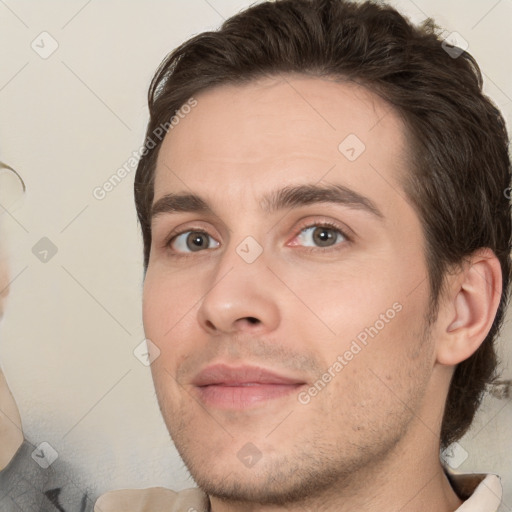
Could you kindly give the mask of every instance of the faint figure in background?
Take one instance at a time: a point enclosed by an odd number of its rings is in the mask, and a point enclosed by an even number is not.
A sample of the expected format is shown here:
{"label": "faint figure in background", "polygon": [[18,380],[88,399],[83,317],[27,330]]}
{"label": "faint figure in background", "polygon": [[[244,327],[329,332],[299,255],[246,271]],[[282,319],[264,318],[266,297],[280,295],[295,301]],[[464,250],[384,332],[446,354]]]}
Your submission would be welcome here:
{"label": "faint figure in background", "polygon": [[[89,497],[87,492],[75,484],[70,477],[70,465],[55,457],[56,452],[47,444],[41,443],[37,445],[31,442],[23,435],[21,416],[2,369],[2,362],[0,357],[0,512],[88,512],[92,510],[94,501]],[[3,226],[3,216],[9,214],[9,208],[26,192],[25,184],[22,178],[12,167],[0,162],[0,319],[4,316],[6,301],[11,286],[8,253]]]}

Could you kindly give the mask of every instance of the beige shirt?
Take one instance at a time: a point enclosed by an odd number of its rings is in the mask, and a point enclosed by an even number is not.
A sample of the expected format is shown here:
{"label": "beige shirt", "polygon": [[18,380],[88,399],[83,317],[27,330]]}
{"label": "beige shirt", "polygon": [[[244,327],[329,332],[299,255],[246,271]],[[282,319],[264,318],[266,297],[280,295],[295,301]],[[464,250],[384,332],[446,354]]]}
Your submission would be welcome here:
{"label": "beige shirt", "polygon": [[[189,489],[178,492],[159,487],[146,489],[122,490],[110,492],[103,495],[96,502],[94,512],[210,512],[210,505],[207,495],[198,488]],[[500,478],[493,474],[457,474],[450,473],[449,478],[452,485],[461,499],[466,500],[455,512],[499,512],[502,495],[502,488]]]}

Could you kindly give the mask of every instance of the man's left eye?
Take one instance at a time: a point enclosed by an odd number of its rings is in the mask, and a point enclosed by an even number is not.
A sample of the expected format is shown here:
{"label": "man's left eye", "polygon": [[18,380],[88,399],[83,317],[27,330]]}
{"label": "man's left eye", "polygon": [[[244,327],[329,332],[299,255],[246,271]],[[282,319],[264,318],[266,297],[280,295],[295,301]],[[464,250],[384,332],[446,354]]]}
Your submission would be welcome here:
{"label": "man's left eye", "polygon": [[340,242],[347,241],[347,238],[341,230],[333,226],[312,225],[301,230],[300,234],[296,237],[303,245],[311,247],[328,247],[333,246]]}

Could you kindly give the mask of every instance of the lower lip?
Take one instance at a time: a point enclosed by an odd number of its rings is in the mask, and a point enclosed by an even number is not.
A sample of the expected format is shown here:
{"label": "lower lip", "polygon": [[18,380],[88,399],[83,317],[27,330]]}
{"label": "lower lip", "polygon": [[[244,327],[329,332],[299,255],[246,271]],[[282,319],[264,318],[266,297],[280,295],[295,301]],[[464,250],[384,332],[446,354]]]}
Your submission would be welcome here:
{"label": "lower lip", "polygon": [[243,409],[258,405],[269,401],[287,396],[297,391],[303,384],[253,384],[251,385],[210,385],[197,387],[201,400],[206,404],[210,406],[227,409]]}

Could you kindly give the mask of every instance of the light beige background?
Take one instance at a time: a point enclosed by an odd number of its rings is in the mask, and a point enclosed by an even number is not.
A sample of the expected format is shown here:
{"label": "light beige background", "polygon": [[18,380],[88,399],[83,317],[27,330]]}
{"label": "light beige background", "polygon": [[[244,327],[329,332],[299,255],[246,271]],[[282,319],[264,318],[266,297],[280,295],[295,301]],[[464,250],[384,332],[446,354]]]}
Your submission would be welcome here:
{"label": "light beige background", "polygon": [[[21,172],[29,189],[23,199],[10,201],[7,212],[0,213],[9,240],[12,286],[6,316],[0,327],[0,362],[21,410],[26,434],[34,444],[47,440],[65,460],[74,461],[80,480],[100,492],[113,488],[161,485],[179,489],[193,485],[171,444],[157,407],[149,370],[132,353],[144,337],[141,320],[142,248],[132,196],[133,171],[101,201],[93,197],[93,190],[104,183],[141,145],[147,119],[146,92],[152,73],[168,51],[193,34],[217,27],[223,19],[252,3],[246,0],[46,1],[0,0],[0,157]],[[393,3],[417,22],[431,15],[449,32],[456,31],[465,39],[484,71],[486,90],[512,123],[512,75],[511,44],[512,0],[400,0]],[[488,398],[472,430],[460,443],[468,457],[458,468],[462,471],[493,471],[502,475],[506,489],[506,504],[512,509],[512,401]],[[511,378],[511,326],[508,322],[500,342],[506,377]],[[41,262],[31,250],[44,236],[51,240],[58,252],[46,262]],[[44,60],[31,46],[44,53],[54,44],[45,31],[59,44],[55,52]]]}

